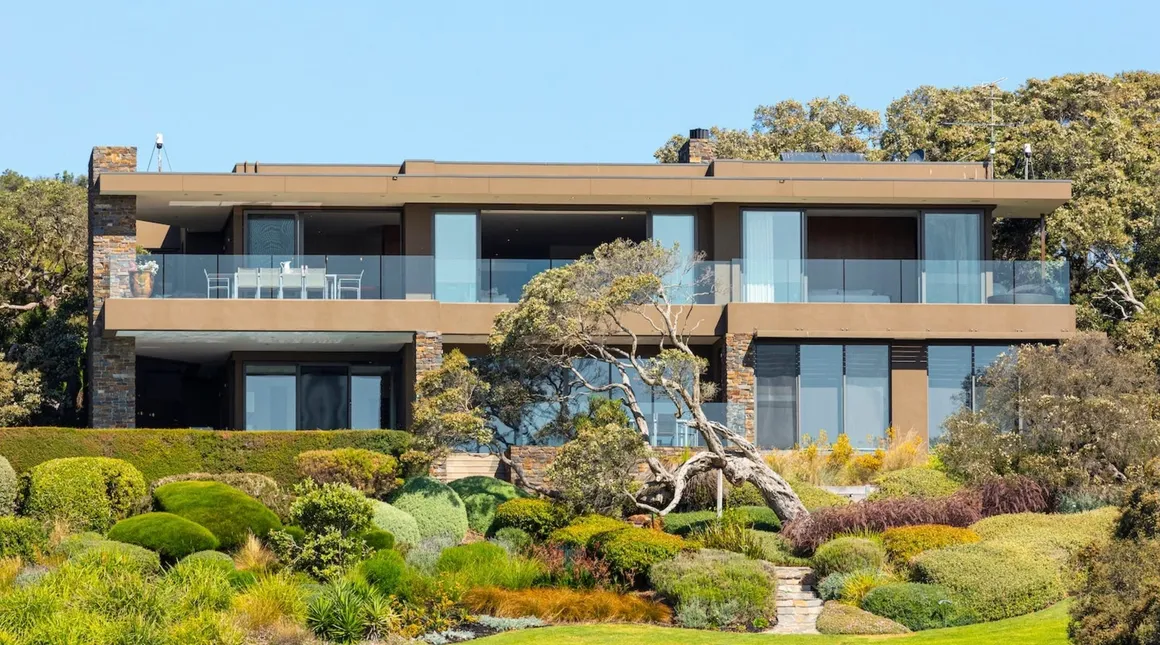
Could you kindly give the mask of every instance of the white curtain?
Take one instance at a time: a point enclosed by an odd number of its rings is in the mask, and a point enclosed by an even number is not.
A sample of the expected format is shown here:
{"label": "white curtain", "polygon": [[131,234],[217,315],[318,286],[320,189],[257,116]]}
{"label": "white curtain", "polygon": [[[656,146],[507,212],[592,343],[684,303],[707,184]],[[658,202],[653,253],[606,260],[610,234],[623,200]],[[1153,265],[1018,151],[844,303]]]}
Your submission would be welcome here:
{"label": "white curtain", "polygon": [[801,213],[797,211],[763,211],[751,210],[742,212],[743,264],[742,268],[743,298],[745,302],[801,302]]}

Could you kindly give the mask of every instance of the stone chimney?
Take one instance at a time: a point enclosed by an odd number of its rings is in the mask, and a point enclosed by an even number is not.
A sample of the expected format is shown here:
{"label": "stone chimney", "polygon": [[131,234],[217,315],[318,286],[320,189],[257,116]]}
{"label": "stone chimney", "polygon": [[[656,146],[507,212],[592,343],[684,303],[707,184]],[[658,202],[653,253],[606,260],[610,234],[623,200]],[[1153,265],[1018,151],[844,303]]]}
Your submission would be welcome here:
{"label": "stone chimney", "polygon": [[716,157],[715,143],[711,138],[710,130],[703,128],[690,129],[689,139],[682,147],[679,152],[678,163],[702,163],[706,164],[712,162]]}

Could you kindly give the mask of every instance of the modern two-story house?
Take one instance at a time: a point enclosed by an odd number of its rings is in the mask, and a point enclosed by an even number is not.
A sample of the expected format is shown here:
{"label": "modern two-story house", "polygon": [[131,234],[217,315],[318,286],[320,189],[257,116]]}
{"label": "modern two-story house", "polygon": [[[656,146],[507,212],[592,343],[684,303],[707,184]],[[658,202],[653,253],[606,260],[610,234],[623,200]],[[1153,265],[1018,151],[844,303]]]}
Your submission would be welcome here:
{"label": "modern two-story house", "polygon": [[[697,324],[692,341],[712,365],[709,376],[721,385],[720,405],[763,448],[789,448],[807,435],[846,433],[857,447],[871,448],[889,425],[936,439],[948,414],[979,401],[977,375],[1014,343],[1063,339],[1076,330],[1066,265],[1053,261],[993,260],[990,229],[997,218],[1041,218],[1070,198],[1069,182],[995,180],[984,163],[867,162],[853,155],[796,155],[776,163],[716,159],[706,131],[694,130],[678,164],[612,164],[468,163],[409,160],[397,165],[304,165],[245,162],[224,173],[138,173],[135,148],[94,148],[90,163],[91,275],[90,408],[93,427],[202,427],[227,429],[406,428],[416,379],[452,348],[481,353],[495,314],[518,300],[523,285],[538,272],[573,260],[612,239],[654,239],[704,254],[696,272],[711,276],[712,289],[688,294]],[[693,441],[672,416],[671,402],[650,400],[657,445],[683,445]]]}

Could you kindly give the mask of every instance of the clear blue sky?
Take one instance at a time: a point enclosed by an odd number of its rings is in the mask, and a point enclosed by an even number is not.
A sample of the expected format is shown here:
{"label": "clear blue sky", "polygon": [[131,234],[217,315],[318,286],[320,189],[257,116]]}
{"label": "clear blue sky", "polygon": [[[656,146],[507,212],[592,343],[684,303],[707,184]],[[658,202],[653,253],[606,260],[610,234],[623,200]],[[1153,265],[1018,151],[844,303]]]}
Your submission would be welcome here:
{"label": "clear blue sky", "polygon": [[1160,69],[1160,2],[917,1],[913,2],[764,1],[758,2],[609,1],[557,2],[328,1],[40,2],[9,0],[0,13],[0,164],[31,175],[83,170],[92,145],[136,144],[143,166],[156,131],[163,131],[175,171],[227,171],[237,161],[390,163],[408,158],[511,161],[651,161],[651,153],[674,133],[709,125],[748,127],[756,105],[846,92],[861,106],[881,110],[893,99],[920,84],[971,85],[1006,76],[1011,90],[1027,78],[1082,71],[1113,73],[1129,69]]}

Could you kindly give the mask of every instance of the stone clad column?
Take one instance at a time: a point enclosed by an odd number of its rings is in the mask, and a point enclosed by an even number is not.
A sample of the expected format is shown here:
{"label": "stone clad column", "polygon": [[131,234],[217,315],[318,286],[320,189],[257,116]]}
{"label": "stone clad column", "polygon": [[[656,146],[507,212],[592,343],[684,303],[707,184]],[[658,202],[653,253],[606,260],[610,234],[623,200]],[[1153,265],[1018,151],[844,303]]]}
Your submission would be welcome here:
{"label": "stone clad column", "polygon": [[110,297],[124,297],[128,288],[128,268],[136,259],[136,196],[101,196],[98,191],[99,176],[104,172],[136,172],[136,147],[93,147],[88,169],[89,241],[88,257],[89,271],[88,299],[87,392],[89,423],[90,427],[135,427],[136,403],[135,370],[135,340],[131,338],[103,338],[103,313],[104,301]]}
{"label": "stone clad column", "polygon": [[403,427],[410,429],[412,422],[412,403],[416,400],[417,383],[420,378],[427,373],[437,369],[441,366],[443,358],[443,342],[441,333],[433,331],[417,331],[414,340],[403,352],[404,358],[404,374],[403,393],[405,406],[402,412]]}
{"label": "stone clad column", "polygon": [[726,414],[732,429],[744,428],[746,438],[750,441],[756,441],[755,432],[755,378],[753,352],[751,347],[754,339],[754,334],[742,334],[726,333],[722,350],[725,400],[729,407]]}

